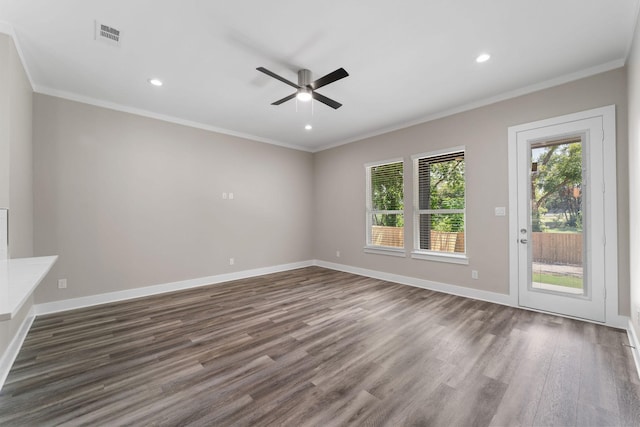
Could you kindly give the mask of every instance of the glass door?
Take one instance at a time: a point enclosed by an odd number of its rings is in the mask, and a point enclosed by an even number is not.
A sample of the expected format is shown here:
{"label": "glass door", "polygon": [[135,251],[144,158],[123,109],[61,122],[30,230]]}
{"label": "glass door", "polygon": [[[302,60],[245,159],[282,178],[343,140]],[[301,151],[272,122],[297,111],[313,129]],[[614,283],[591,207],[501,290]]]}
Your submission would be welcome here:
{"label": "glass door", "polygon": [[531,130],[519,133],[517,138],[518,216],[518,268],[519,304],[523,306],[603,322],[605,318],[604,243],[604,209],[602,144],[602,118],[590,118]]}
{"label": "glass door", "polygon": [[582,205],[585,201],[583,177],[583,143],[581,134],[559,140],[544,141],[530,144],[530,194],[531,278],[531,285],[533,289],[576,295],[585,295],[585,275],[584,248],[586,241],[583,232],[583,224],[587,219]]}

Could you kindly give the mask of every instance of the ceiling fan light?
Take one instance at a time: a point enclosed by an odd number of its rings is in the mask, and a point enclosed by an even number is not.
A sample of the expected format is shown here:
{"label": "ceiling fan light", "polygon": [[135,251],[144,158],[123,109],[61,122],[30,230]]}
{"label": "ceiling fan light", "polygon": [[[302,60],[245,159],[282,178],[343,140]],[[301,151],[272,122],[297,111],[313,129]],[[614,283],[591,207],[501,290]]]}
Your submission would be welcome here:
{"label": "ceiling fan light", "polygon": [[297,93],[296,97],[299,101],[303,102],[307,102],[311,100],[312,96],[311,91],[307,88],[301,88]]}

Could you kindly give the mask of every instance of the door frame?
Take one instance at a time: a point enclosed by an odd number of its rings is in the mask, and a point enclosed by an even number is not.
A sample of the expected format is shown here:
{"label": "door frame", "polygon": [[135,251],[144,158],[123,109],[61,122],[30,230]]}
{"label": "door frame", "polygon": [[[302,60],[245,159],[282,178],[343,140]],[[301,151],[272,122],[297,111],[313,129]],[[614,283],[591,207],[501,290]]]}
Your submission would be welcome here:
{"label": "door frame", "polygon": [[[517,153],[517,141],[519,133],[578,120],[583,120],[593,118],[602,118],[603,130],[603,163],[604,167],[602,189],[604,193],[604,220],[605,246],[604,250],[605,288],[605,324],[617,327],[627,327],[624,317],[618,315],[618,272],[617,249],[617,195],[615,105],[608,106],[514,126],[508,127],[509,229],[509,289],[511,301],[514,306],[519,306],[518,298],[519,294],[518,282],[519,278],[518,248],[519,242],[518,213],[518,193],[517,182],[518,176]],[[597,183],[593,183],[591,187],[596,187]]]}

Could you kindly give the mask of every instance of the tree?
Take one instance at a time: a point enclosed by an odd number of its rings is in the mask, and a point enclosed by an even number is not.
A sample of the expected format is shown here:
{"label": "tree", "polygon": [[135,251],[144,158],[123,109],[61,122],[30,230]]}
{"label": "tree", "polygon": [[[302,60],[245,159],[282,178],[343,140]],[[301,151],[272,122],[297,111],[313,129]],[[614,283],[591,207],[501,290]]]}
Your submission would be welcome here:
{"label": "tree", "polygon": [[532,150],[531,194],[532,198],[532,225],[533,231],[543,231],[543,225],[540,220],[541,215],[550,210],[563,213],[565,217],[565,224],[572,227],[581,226],[582,182],[582,145],[578,142],[553,145]]}
{"label": "tree", "polygon": [[[399,162],[375,166],[371,172],[372,196],[372,203],[375,210],[404,210],[403,179],[403,164]],[[404,226],[403,216],[395,214],[379,214],[374,216],[374,225],[400,227]]]}
{"label": "tree", "polygon": [[[429,199],[430,209],[464,209],[465,203],[464,161],[460,160],[451,160],[440,162],[430,164],[430,176]],[[464,232],[464,214],[431,214],[431,229],[435,231],[448,232]]]}

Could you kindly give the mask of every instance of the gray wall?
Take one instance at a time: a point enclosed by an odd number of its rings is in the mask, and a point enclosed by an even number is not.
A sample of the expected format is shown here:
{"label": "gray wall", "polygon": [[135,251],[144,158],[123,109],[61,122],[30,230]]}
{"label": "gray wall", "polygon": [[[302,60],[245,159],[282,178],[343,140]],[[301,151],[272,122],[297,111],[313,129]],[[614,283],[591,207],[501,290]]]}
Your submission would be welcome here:
{"label": "gray wall", "polygon": [[0,34],[0,207],[4,208],[8,208],[10,195],[9,189],[10,177],[10,169],[9,165],[10,155],[10,140],[9,135],[10,113],[10,104],[9,91],[11,86],[10,77],[11,72],[10,61],[12,43],[12,39],[5,35]]}
{"label": "gray wall", "polygon": [[33,174],[32,161],[32,89],[11,37],[0,33],[0,207],[9,208],[9,258],[29,257],[33,254],[33,187],[32,178]]}
{"label": "gray wall", "polygon": [[[507,128],[511,126],[612,104],[616,105],[617,123],[619,279],[620,314],[629,315],[629,281],[628,233],[627,94],[625,68],[609,72],[473,110],[320,152],[315,154],[315,204],[316,218],[314,230],[315,257],[321,260],[500,293],[508,294],[508,217],[494,217],[494,206],[508,206]],[[405,159],[405,200],[409,214],[413,195],[410,155],[448,148],[460,145],[466,145],[467,209],[467,250],[470,261],[469,266],[362,253],[365,242],[365,163],[400,157]],[[405,223],[405,240],[411,249],[413,230],[411,218],[407,217]],[[471,269],[479,270],[479,280],[471,280]],[[335,257],[338,249],[342,257]]]}
{"label": "gray wall", "polygon": [[[508,217],[494,217],[495,206],[508,206],[507,159],[507,127],[514,125],[615,103],[617,109],[618,207],[620,314],[629,315],[629,257],[627,107],[626,69],[617,70],[325,151],[314,155],[40,95],[34,97],[35,227],[37,255],[59,254],[59,262],[35,295],[39,303],[317,258],[322,260],[501,293],[508,293]],[[459,145],[467,146],[467,240],[470,265],[463,266],[364,253],[364,163],[402,156],[408,164],[410,155]],[[412,200],[411,169],[406,167],[406,198]],[[65,277],[70,281],[68,290],[57,290],[55,279]],[[221,192],[235,192],[236,200],[222,200]],[[411,243],[412,225],[407,217],[406,241]],[[471,280],[470,270],[480,270],[480,280]],[[236,265],[229,266],[228,257],[235,257]],[[341,251],[341,258],[335,258],[336,249]]]}
{"label": "gray wall", "polygon": [[[36,303],[91,295],[312,259],[313,158],[312,154],[169,123],[38,94],[34,96],[34,136],[35,250],[38,255],[59,255],[58,262],[36,293]],[[57,290],[57,278],[68,278],[67,290]],[[234,192],[234,200],[223,200],[222,192]],[[235,265],[229,266],[229,257],[235,257]]]}
{"label": "gray wall", "polygon": [[[10,209],[9,234],[9,258],[31,257],[33,253],[33,221],[32,152],[32,90],[11,37],[0,33],[0,207]],[[0,321],[0,357],[1,357],[33,305],[33,299],[29,298],[17,315],[12,320]]]}
{"label": "gray wall", "polygon": [[637,25],[628,66],[629,110],[629,156],[628,160],[629,168],[629,203],[630,233],[630,259],[634,260],[630,267],[630,307],[635,329],[640,334],[640,321],[638,313],[640,309],[640,262],[640,216],[640,171],[638,167],[640,163],[640,26]]}

